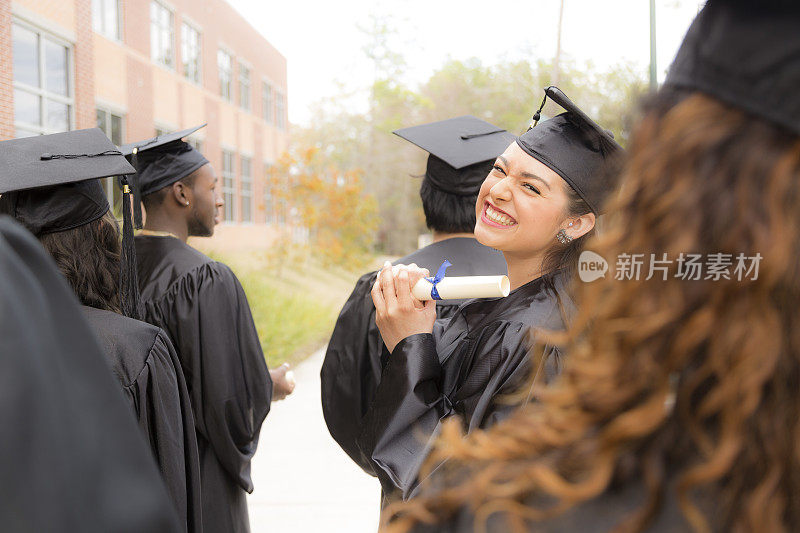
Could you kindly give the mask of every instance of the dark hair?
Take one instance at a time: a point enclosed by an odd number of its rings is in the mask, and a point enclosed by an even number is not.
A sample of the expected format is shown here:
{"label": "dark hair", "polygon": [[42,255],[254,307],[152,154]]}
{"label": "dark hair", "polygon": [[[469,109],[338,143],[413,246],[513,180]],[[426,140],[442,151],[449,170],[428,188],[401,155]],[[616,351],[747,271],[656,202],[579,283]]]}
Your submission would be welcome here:
{"label": "dark hair", "polygon": [[97,220],[70,230],[40,235],[38,239],[54,259],[59,269],[72,287],[82,304],[91,307],[121,313],[118,289],[120,273],[120,254],[121,250],[119,226],[116,220],[110,212]]}
{"label": "dark hair", "polygon": [[421,185],[420,192],[427,227],[433,231],[445,233],[473,233],[476,225],[476,205],[478,194],[467,196],[460,196],[442,191],[434,187],[427,178],[424,178]]}
{"label": "dark hair", "polygon": [[[545,256],[542,266],[545,279],[551,282],[554,274],[558,273],[566,280],[573,280],[576,271],[579,257],[584,248],[587,241],[597,234],[598,226],[600,222],[598,213],[595,213],[596,217],[595,227],[581,237],[565,244],[555,243],[553,248]],[[589,204],[567,183],[564,188],[568,202],[566,210],[566,217],[578,217],[592,212]],[[623,156],[619,155],[608,160],[602,171],[604,173],[603,180],[609,184],[609,190],[614,190],[622,170]]]}
{"label": "dark hair", "polygon": [[[172,184],[170,184],[147,195],[142,197],[142,201],[146,210],[148,210],[162,205],[164,200],[171,189]],[[197,175],[197,171],[196,171],[179,180],[177,180],[191,188],[194,187]]]}
{"label": "dark hair", "polygon": [[[549,274],[561,272],[565,279],[571,279],[575,272],[579,256],[582,251],[587,240],[597,232],[594,227],[584,235],[565,244],[555,243],[553,248],[546,255],[542,265],[544,273]],[[564,188],[568,201],[566,212],[566,217],[579,217],[592,211],[588,204],[568,183]]]}

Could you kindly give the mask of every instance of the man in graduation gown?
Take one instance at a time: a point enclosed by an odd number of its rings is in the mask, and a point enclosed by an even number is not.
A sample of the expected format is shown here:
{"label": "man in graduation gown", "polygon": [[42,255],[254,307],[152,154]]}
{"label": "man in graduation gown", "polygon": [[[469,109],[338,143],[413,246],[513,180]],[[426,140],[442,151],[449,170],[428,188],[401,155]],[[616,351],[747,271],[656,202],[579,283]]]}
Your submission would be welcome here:
{"label": "man in graduation gown", "polygon": [[[97,128],[0,142],[0,212],[14,217],[36,236],[51,255],[83,305],[82,309],[116,378],[160,469],[181,524],[181,531],[201,531],[200,472],[193,414],[184,377],[172,343],[160,328],[132,318],[136,315],[135,259],[129,255],[122,257],[117,222],[110,212],[106,195],[97,178],[132,173],[133,169],[102,131]],[[128,231],[123,240],[132,250],[130,216],[125,216]],[[123,308],[129,316],[121,315]]]}
{"label": "man in graduation gown", "polygon": [[267,367],[248,303],[241,284],[228,266],[209,258],[186,243],[189,236],[212,236],[223,203],[216,191],[216,175],[206,158],[181,139],[199,128],[195,128],[122,147],[137,168],[140,191],[146,211],[145,230],[135,238],[139,282],[144,314],[147,320],[163,328],[174,342],[187,380],[195,417],[200,458],[204,530],[208,533],[249,531],[246,493],[253,490],[249,465],[257,447],[260,428],[270,408],[272,398],[280,399],[292,391],[293,385],[286,380],[286,365],[270,373]]}
{"label": "man in graduation gown", "polygon": [[53,531],[110,532],[175,532],[181,530],[155,464],[135,424],[74,295],[46,253],[28,232],[6,216],[0,216],[0,428],[0,528],[7,533],[20,533]]}
{"label": "man in graduation gown", "polygon": [[[496,158],[515,138],[503,129],[471,116],[456,118],[398,130],[393,133],[429,152],[426,173],[421,185],[420,194],[428,228],[433,231],[434,243],[397,260],[397,264],[415,264],[434,273],[446,259],[452,264],[447,273],[454,276],[497,275],[506,274],[506,265],[501,253],[479,244],[474,237],[476,198],[482,182],[489,173]],[[341,311],[327,349],[321,372],[323,413],[331,435],[349,456],[365,471],[373,475],[373,469],[362,455],[356,442],[362,427],[362,420],[373,398],[388,355],[375,323],[375,309],[370,295],[377,273],[373,271],[362,276]],[[463,301],[451,300],[437,303],[436,311],[439,318],[451,317]]]}

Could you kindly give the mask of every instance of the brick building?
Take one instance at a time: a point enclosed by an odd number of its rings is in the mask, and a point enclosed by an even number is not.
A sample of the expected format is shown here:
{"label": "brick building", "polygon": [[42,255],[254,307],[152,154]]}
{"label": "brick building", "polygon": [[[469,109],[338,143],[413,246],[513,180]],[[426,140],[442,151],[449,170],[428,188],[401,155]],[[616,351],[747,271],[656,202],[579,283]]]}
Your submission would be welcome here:
{"label": "brick building", "polygon": [[264,246],[270,241],[285,215],[272,201],[262,179],[287,146],[287,88],[286,59],[238,13],[223,0],[0,0],[0,139],[100,126],[117,145],[207,122],[208,126],[189,139],[210,161],[218,174],[226,202],[225,219],[214,240],[229,247]]}

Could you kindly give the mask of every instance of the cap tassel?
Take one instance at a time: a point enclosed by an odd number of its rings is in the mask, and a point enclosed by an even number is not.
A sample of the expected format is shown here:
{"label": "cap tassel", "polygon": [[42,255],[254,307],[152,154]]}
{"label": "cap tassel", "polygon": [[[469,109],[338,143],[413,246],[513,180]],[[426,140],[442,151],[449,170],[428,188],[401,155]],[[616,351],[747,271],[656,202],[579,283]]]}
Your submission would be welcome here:
{"label": "cap tassel", "polygon": [[[143,221],[141,201],[141,194],[139,181],[137,177],[132,178],[133,208],[133,222],[135,229],[142,229],[143,225]],[[132,151],[131,164],[138,171],[138,148],[134,148]]]}
{"label": "cap tassel", "polygon": [[136,259],[132,218],[132,211],[130,201],[132,197],[130,187],[127,176],[122,176],[121,181],[123,190],[122,205],[123,221],[120,284],[120,296],[122,311],[125,316],[138,320],[140,316],[139,307],[139,296]]}
{"label": "cap tassel", "polygon": [[541,117],[541,112],[547,100],[547,95],[545,92],[545,95],[538,110],[534,114],[528,128],[526,131],[528,131],[537,125]]}

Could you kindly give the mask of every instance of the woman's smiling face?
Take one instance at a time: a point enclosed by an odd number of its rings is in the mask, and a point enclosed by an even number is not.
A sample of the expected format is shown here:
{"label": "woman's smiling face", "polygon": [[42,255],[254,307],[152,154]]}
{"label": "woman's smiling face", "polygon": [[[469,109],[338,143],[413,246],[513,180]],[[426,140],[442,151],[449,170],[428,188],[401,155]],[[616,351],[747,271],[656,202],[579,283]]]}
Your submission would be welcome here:
{"label": "woman's smiling face", "polygon": [[475,231],[476,240],[487,246],[509,253],[536,256],[548,250],[555,244],[558,231],[567,226],[567,209],[569,200],[565,190],[568,186],[558,174],[526,153],[514,142],[498,157],[492,170],[483,183],[476,204],[477,221]]}

